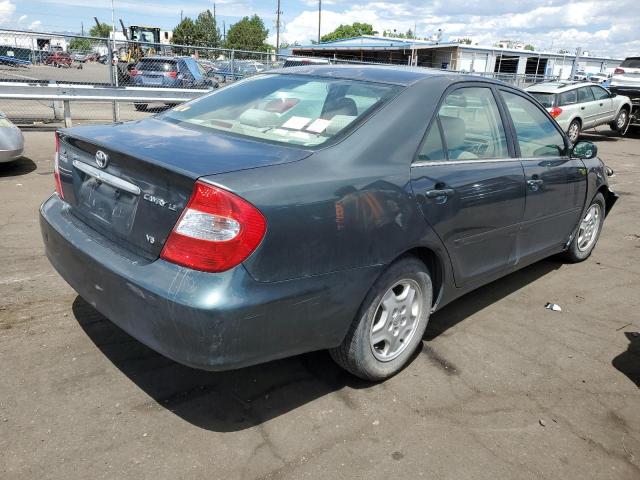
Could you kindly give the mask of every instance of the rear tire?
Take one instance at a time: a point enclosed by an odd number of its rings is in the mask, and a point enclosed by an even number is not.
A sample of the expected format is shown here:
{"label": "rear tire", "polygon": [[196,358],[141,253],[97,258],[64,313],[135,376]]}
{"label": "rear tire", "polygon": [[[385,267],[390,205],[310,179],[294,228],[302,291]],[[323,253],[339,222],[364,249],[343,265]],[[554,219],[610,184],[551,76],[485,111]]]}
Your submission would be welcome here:
{"label": "rear tire", "polygon": [[426,266],[415,257],[404,257],[392,264],[372,286],[360,308],[341,345],[331,350],[330,354],[336,363],[346,370],[363,379],[371,381],[383,380],[399,372],[409,360],[421,341],[429,319],[432,297],[432,282]]}
{"label": "rear tire", "polygon": [[577,263],[586,260],[591,254],[599,238],[604,221],[605,211],[605,200],[602,193],[597,193],[587,209],[567,250],[564,254],[564,259],[571,263]]}
{"label": "rear tire", "polygon": [[572,144],[576,143],[580,135],[581,126],[581,122],[577,119],[574,119],[570,124],[567,130],[567,135]]}
{"label": "rear tire", "polygon": [[136,103],[134,104],[135,110],[140,111],[147,111],[147,106],[149,105],[145,104]]}

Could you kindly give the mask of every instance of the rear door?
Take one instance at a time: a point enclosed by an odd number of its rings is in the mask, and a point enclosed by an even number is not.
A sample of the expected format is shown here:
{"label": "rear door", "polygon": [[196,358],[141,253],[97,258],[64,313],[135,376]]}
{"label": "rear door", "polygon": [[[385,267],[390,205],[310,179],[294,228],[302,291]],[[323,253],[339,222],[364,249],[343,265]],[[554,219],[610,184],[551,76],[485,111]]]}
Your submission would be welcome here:
{"label": "rear door", "polygon": [[580,110],[580,115],[582,119],[582,129],[594,126],[598,123],[598,119],[600,115],[601,108],[596,101],[591,90],[591,87],[587,86],[578,88],[578,102]]}
{"label": "rear door", "polygon": [[608,91],[600,86],[592,86],[590,88],[594,96],[595,101],[599,107],[598,123],[606,123],[614,120],[615,116],[615,111],[613,107],[613,101]]}
{"label": "rear door", "polygon": [[523,170],[508,141],[501,111],[495,98],[493,89],[484,84],[469,84],[446,92],[438,112],[431,124],[411,170],[412,187],[426,221],[439,236],[447,248],[453,267],[456,284],[462,286],[485,282],[488,275],[503,271],[515,263],[515,248],[518,225],[523,216],[525,191]]}
{"label": "rear door", "polygon": [[518,154],[520,155],[526,182],[526,206],[518,243],[518,256],[524,258],[543,254],[559,248],[565,243],[576,226],[585,200],[586,190],[586,170],[581,160],[568,158],[568,143],[546,111],[518,91],[501,89],[501,94],[510,117]]}

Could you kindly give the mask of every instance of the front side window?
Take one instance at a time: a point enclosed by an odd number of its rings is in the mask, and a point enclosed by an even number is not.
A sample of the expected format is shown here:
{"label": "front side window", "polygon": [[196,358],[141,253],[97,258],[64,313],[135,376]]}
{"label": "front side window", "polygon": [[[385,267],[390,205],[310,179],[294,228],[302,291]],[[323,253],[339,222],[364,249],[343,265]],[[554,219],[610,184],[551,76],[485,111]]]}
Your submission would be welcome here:
{"label": "front side window", "polygon": [[263,140],[307,146],[320,145],[358,122],[372,111],[396,95],[401,90],[400,86],[351,80],[292,75],[268,74],[253,77],[172,109],[159,117],[166,120]]}
{"label": "front side window", "polygon": [[546,115],[531,101],[523,97],[506,91],[501,91],[514,125],[521,154],[523,158],[556,157],[565,154],[565,147],[564,138],[555,127],[551,119]]}
{"label": "front side window", "polygon": [[608,99],[609,95],[608,91],[601,87],[595,86],[591,87],[590,87],[594,96],[595,100],[601,100]]}
{"label": "front side window", "polygon": [[448,160],[465,160],[505,158],[509,157],[504,128],[496,102],[491,89],[484,87],[464,87],[449,93],[445,99],[438,113],[439,121],[442,129]]}
{"label": "front side window", "polygon": [[432,124],[418,155],[418,161],[441,161],[446,159],[439,126],[438,122],[434,121]]}
{"label": "front side window", "polygon": [[587,102],[594,101],[594,97],[590,87],[582,87],[578,89],[578,103],[582,103]]}

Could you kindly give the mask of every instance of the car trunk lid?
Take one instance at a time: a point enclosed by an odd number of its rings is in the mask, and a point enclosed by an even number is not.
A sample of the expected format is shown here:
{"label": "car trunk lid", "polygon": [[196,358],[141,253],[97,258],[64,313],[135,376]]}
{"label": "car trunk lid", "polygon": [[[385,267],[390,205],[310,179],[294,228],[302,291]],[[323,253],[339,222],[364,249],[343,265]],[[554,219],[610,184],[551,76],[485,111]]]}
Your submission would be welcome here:
{"label": "car trunk lid", "polygon": [[70,205],[71,213],[107,238],[148,259],[154,259],[158,257],[167,238],[192,194],[196,178],[299,160],[311,154],[306,150],[269,144],[209,132],[203,132],[155,119],[148,119],[141,122],[116,125],[90,126],[61,131],[59,161],[64,198]]}

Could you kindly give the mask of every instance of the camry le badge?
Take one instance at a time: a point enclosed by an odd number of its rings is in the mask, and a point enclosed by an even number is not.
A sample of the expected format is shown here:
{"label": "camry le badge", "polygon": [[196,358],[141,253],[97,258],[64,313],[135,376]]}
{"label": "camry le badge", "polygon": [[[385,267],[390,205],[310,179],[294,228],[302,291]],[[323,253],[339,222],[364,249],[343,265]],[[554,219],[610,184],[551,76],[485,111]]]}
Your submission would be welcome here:
{"label": "camry le badge", "polygon": [[106,168],[106,167],[108,163],[109,159],[108,155],[104,152],[100,150],[98,150],[95,155],[95,161],[98,167],[102,169]]}

